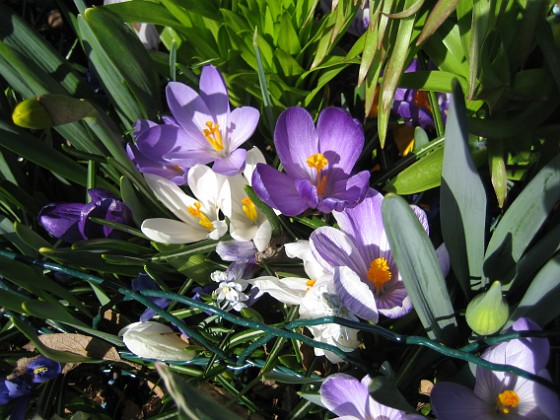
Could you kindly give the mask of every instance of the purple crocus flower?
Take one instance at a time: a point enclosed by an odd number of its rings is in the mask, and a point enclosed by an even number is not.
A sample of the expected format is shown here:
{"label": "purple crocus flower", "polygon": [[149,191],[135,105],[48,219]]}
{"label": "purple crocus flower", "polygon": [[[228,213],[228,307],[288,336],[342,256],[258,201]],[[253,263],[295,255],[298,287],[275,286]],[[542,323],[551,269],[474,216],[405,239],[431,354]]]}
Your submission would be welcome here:
{"label": "purple crocus flower", "polygon": [[[412,310],[412,304],[392,256],[382,218],[382,208],[383,196],[373,189],[369,189],[365,199],[353,208],[348,208],[341,212],[332,212],[341,230],[330,227],[320,227],[311,234],[310,239],[312,250],[326,268],[330,267],[334,274],[333,278],[335,289],[343,304],[359,317],[370,321],[378,322],[378,312],[390,318],[400,318]],[[419,218],[424,228],[428,233],[428,226],[425,214],[419,207],[412,206],[414,211]]]}
{"label": "purple crocus flower", "polygon": [[[440,420],[450,419],[454,420],[481,419],[486,420],[507,418],[522,419],[560,419],[560,402],[556,393],[543,385],[510,373],[493,371],[477,366],[476,371],[476,382],[473,390],[463,385],[449,382],[437,382],[431,393],[432,408]],[[512,365],[550,380],[546,367],[549,356],[549,342],[543,338],[519,338],[490,347],[481,357],[492,363]],[[541,330],[539,326],[529,319],[520,318],[512,326],[513,331]]]}
{"label": "purple crocus flower", "polygon": [[42,208],[37,219],[45,230],[55,237],[70,243],[91,238],[120,238],[126,235],[122,232],[106,226],[90,221],[91,217],[98,218],[127,225],[132,223],[132,215],[128,207],[113,194],[101,189],[88,189],[92,202],[86,204],[78,203],[55,203],[49,204]]}
{"label": "purple crocus flower", "polygon": [[31,383],[42,383],[47,381],[57,376],[61,373],[61,367],[60,363],[51,359],[41,356],[31,361],[27,366],[25,376],[31,377]]}
{"label": "purple crocus flower", "polygon": [[379,403],[372,398],[369,393],[369,385],[371,381],[371,377],[365,376],[361,381],[349,375],[340,373],[329,376],[322,384],[320,390],[321,401],[328,410],[338,415],[340,419],[373,420],[404,420],[423,419],[423,416],[415,414],[407,414],[406,412],[389,407]]}
{"label": "purple crocus flower", "polygon": [[[401,88],[397,88],[395,92],[392,108],[393,113],[398,117],[403,119],[406,124],[414,127],[419,126],[425,129],[434,129],[434,122],[432,114],[433,110],[431,108],[428,97],[428,92],[414,89]],[[436,95],[444,124],[446,120],[446,112],[448,108],[449,98],[448,94],[444,93],[439,93]],[[404,73],[420,71],[422,69],[417,59],[414,59]]]}
{"label": "purple crocus flower", "polygon": [[281,113],[276,124],[274,135],[274,143],[285,173],[264,164],[258,164],[253,174],[252,185],[255,191],[266,204],[277,209],[283,214],[289,216],[296,216],[308,208],[313,208],[325,213],[335,210],[340,211],[347,207],[353,207],[363,199],[368,189],[369,171],[363,171],[351,176],[351,173],[364,145],[364,136],[362,126],[342,109],[333,107],[325,108],[319,116],[316,128],[311,116],[304,108],[292,107]]}
{"label": "purple crocus flower", "polygon": [[136,146],[142,155],[158,163],[163,162],[166,168],[189,168],[197,164],[207,164],[214,161],[212,169],[217,173],[229,176],[237,174],[243,170],[246,157],[246,150],[238,148],[255,132],[259,117],[259,110],[248,106],[237,108],[231,111],[226,84],[219,71],[209,64],[202,69],[199,86],[200,93],[186,85],[178,82],[171,82],[167,85],[166,92],[168,105],[173,116],[160,125],[149,122],[142,122],[147,128],[138,134]]}
{"label": "purple crocus flower", "polygon": [[[129,157],[135,164],[138,170],[142,173],[154,174],[165,178],[179,185],[183,185],[187,182],[188,168],[177,164],[171,164],[162,157],[177,147],[177,136],[169,135],[164,135],[167,130],[164,126],[160,128],[161,136],[154,136],[150,129],[159,125],[149,120],[138,120],[135,124],[133,134],[136,140],[136,144],[128,144],[126,149]],[[167,126],[178,126],[172,118],[164,117],[163,118]]]}

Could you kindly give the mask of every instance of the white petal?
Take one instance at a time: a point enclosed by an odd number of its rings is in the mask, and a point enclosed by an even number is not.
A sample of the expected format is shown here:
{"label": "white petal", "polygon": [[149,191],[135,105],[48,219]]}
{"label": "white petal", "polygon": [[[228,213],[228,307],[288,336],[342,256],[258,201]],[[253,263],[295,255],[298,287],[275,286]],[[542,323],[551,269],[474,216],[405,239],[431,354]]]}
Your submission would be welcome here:
{"label": "white petal", "polygon": [[263,276],[247,281],[259,290],[259,295],[267,293],[279,301],[283,303],[294,305],[299,305],[304,297],[309,286],[307,286],[307,279],[303,278],[285,278],[281,279],[271,276]]}
{"label": "white petal", "polygon": [[148,185],[152,190],[158,199],[180,219],[186,222],[191,218],[188,214],[187,208],[193,204],[196,200],[186,194],[173,182],[157,175],[149,174],[143,174],[146,180]]}
{"label": "white petal", "polygon": [[252,175],[255,169],[257,164],[260,163],[266,164],[266,161],[262,152],[256,146],[247,151],[246,161],[246,165],[244,170],[243,175],[249,184],[251,186]]}
{"label": "white petal", "polygon": [[207,238],[209,232],[200,225],[197,226],[174,220],[162,218],[156,218],[154,219],[147,219],[142,223],[141,230],[149,239],[157,242],[171,244],[179,244],[196,242]]}
{"label": "white petal", "polygon": [[187,344],[179,338],[175,332],[171,328],[166,325],[152,321],[142,323],[138,322],[128,325],[119,332],[119,336],[123,336],[123,341],[130,351],[140,357],[152,359],[176,361],[186,361],[190,360],[195,356],[195,352],[184,350]]}
{"label": "white petal", "polygon": [[256,233],[253,239],[255,246],[259,252],[263,252],[268,246],[270,242],[272,234],[272,228],[269,222],[265,220],[265,222],[261,224],[258,228]]}

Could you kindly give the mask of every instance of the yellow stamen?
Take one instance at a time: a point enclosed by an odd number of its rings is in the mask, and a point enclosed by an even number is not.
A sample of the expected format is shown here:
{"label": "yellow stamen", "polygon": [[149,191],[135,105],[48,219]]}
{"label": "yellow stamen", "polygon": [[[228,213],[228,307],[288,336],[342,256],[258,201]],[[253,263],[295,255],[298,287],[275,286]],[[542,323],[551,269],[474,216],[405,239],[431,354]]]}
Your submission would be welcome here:
{"label": "yellow stamen", "polygon": [[184,172],[184,170],[178,165],[174,165],[176,164],[169,166],[174,170],[180,173],[181,174],[185,173]]}
{"label": "yellow stamen", "polygon": [[316,184],[317,192],[319,196],[323,196],[325,194],[326,190],[327,179],[325,175],[321,175],[321,171],[328,165],[328,159],[321,153],[317,153],[308,157],[307,162],[308,166],[312,168],[316,169],[317,175],[317,179]]}
{"label": "yellow stamen", "polygon": [[382,289],[385,283],[386,283],[392,278],[392,274],[388,265],[388,261],[384,258],[377,258],[371,262],[367,275],[369,280],[372,282],[376,289],[378,291]]}
{"label": "yellow stamen", "polygon": [[310,279],[306,282],[307,289],[305,290],[308,291],[309,291],[311,287],[312,287],[316,284],[316,280]]}
{"label": "yellow stamen", "polygon": [[214,227],[212,223],[208,217],[200,210],[201,208],[201,203],[196,201],[193,205],[188,207],[187,210],[190,215],[194,217],[199,219],[199,224],[205,228],[206,230],[210,231],[214,230]]}
{"label": "yellow stamen", "polygon": [[33,370],[33,374],[36,375],[45,372],[49,370],[49,368],[44,366],[39,366],[41,367],[38,367]]}
{"label": "yellow stamen", "polygon": [[517,407],[520,401],[520,399],[517,393],[511,390],[506,390],[498,395],[496,403],[498,411],[503,414],[509,414],[511,411],[511,409]]}
{"label": "yellow stamen", "polygon": [[257,219],[258,215],[257,210],[253,202],[252,201],[249,197],[246,197],[241,200],[242,206],[242,210],[246,216],[250,221],[254,221]]}
{"label": "yellow stamen", "polygon": [[218,152],[223,150],[224,148],[221,132],[219,130],[219,125],[209,120],[206,124],[207,129],[204,129],[203,132],[204,135],[209,144]]}

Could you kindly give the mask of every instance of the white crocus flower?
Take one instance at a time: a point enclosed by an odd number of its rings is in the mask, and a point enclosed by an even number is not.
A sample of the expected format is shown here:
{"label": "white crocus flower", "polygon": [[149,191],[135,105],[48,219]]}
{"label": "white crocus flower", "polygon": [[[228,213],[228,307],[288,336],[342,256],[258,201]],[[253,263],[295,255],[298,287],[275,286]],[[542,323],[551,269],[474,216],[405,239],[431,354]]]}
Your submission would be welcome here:
{"label": "white crocus flower", "polygon": [[282,279],[272,276],[262,276],[247,281],[260,291],[255,297],[267,293],[277,300],[283,303],[295,305],[299,305],[309,290],[322,284],[332,284],[333,275],[324,269],[311,251],[308,240],[301,240],[293,243],[289,243],[284,245],[287,256],[291,258],[299,258],[303,260],[305,271],[308,277],[287,277]]}
{"label": "white crocus flower", "polygon": [[231,189],[231,199],[232,203],[230,212],[224,212],[226,216],[230,219],[230,234],[235,241],[245,242],[252,241],[257,251],[262,252],[268,247],[272,233],[271,226],[265,216],[261,214],[254,204],[245,192],[244,187],[251,184],[252,173],[257,163],[265,163],[264,157],[258,148],[253,148],[247,152],[247,160],[244,173],[229,178]]}
{"label": "white crocus flower", "polygon": [[167,325],[152,321],[145,322],[136,322],[128,325],[121,330],[118,335],[122,337],[124,343],[129,350],[136,355],[142,358],[172,361],[187,361],[191,360],[195,357],[196,353],[190,350],[186,350],[187,343],[180,339],[176,332]]}
{"label": "white crocus flower", "polygon": [[151,174],[144,175],[148,184],[156,196],[179,220],[161,218],[147,219],[142,223],[141,230],[148,238],[157,242],[169,244],[179,244],[196,242],[207,238],[217,240],[227,232],[227,225],[225,221],[219,219],[219,209],[226,213],[231,212],[230,185],[226,177],[215,173],[209,167],[202,165],[196,165],[189,170],[188,179],[188,185],[196,198],[189,196],[173,182],[159,176]]}
{"label": "white crocus flower", "polygon": [[[329,316],[335,316],[358,322],[358,318],[344,306],[342,305],[338,296],[330,290],[328,284],[324,283],[308,291],[301,301],[299,309],[300,319],[314,319]],[[360,342],[357,335],[358,330],[346,327],[338,324],[331,323],[329,324],[321,324],[307,327],[313,335],[314,340],[335,346],[346,352],[350,352],[357,348]],[[343,361],[340,357],[329,351],[317,348],[313,349],[317,356],[325,355],[332,363],[338,363]]]}

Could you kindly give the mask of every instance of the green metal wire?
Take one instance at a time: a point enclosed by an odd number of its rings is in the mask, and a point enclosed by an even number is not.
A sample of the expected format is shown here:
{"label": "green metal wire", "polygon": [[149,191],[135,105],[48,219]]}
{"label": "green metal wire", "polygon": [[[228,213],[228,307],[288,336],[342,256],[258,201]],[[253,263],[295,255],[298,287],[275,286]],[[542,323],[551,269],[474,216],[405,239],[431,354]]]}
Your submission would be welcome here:
{"label": "green metal wire", "polygon": [[[451,348],[424,337],[399,334],[376,325],[367,324],[337,317],[325,317],[314,319],[296,320],[273,326],[260,322],[243,318],[211,305],[170,292],[153,290],[145,290],[137,293],[122,287],[118,283],[85,273],[81,271],[56,264],[16,254],[10,251],[0,250],[0,256],[42,268],[66,274],[99,285],[103,285],[117,291],[126,297],[137,301],[156,312],[160,317],[177,326],[235,370],[256,366],[254,361],[248,360],[249,356],[270,340],[280,337],[299,341],[314,347],[329,351],[369,373],[370,368],[351,355],[334,346],[314,340],[302,334],[292,331],[297,328],[333,323],[380,336],[399,344],[426,347],[448,357],[463,360],[493,371],[509,372],[553,389],[551,382],[539,376],[510,365],[491,363],[472,354],[487,346],[525,337],[559,337],[557,332],[533,331],[509,332],[499,336],[483,338],[458,349]],[[218,316],[235,325],[262,331],[265,333],[262,337],[250,344],[239,356],[229,355],[208,341],[199,333],[181,320],[154,304],[148,297],[162,297]],[[292,371],[296,377],[300,375]]]}

